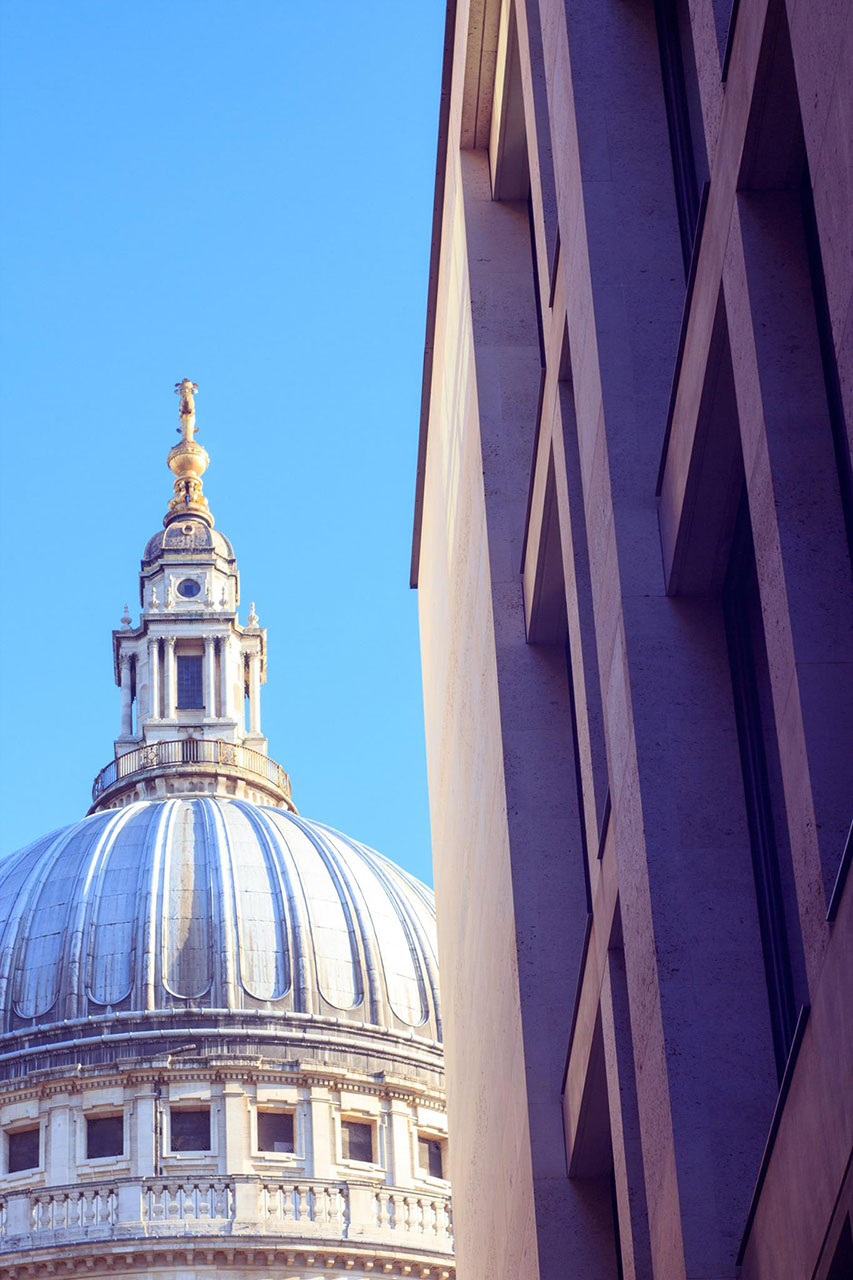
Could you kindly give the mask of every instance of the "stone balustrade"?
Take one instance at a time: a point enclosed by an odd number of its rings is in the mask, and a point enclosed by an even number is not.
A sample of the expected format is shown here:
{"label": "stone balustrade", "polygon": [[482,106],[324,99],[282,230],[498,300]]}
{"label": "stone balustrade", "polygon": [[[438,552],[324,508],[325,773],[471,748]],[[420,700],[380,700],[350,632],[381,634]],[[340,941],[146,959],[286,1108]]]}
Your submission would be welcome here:
{"label": "stone balustrade", "polygon": [[253,1235],[311,1239],[392,1242],[404,1247],[453,1252],[450,1197],[376,1185],[352,1188],[341,1182],[233,1176],[218,1178],[167,1177],[155,1179],[118,1178],[105,1182],[0,1193],[0,1253],[114,1237],[128,1239],[184,1234]]}
{"label": "stone balustrade", "polygon": [[453,1237],[450,1198],[446,1196],[426,1195],[384,1187],[376,1191],[374,1200],[376,1225],[382,1235],[414,1237],[422,1242],[429,1241],[428,1248],[453,1248]]}
{"label": "stone balustrade", "polygon": [[143,1183],[142,1189],[142,1221],[149,1224],[160,1223],[171,1223],[190,1220],[195,1223],[206,1221],[226,1222],[234,1218],[234,1189],[230,1182],[223,1179],[213,1180],[180,1180],[168,1179]]}
{"label": "stone balustrade", "polygon": [[261,1216],[267,1230],[286,1232],[295,1226],[299,1234],[346,1235],[349,1224],[349,1203],[346,1185],[287,1182],[265,1182],[261,1188]]}
{"label": "stone balustrade", "polygon": [[118,1195],[115,1186],[104,1187],[79,1185],[74,1187],[54,1189],[30,1195],[30,1220],[33,1233],[52,1232],[78,1232],[84,1235],[92,1228],[112,1227],[118,1218]]}

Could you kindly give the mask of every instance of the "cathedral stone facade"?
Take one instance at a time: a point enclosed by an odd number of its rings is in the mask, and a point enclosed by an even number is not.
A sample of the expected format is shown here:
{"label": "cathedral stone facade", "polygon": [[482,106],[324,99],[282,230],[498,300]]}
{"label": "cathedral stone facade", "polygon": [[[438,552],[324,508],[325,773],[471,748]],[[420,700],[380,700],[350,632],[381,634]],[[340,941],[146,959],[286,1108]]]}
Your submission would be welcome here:
{"label": "cathedral stone facade", "polygon": [[853,890],[849,875],[853,805],[853,480],[853,25],[850,3],[800,0],[448,0],[412,574],[419,593],[459,1274],[466,1280],[810,1280],[853,1276]]}
{"label": "cathedral stone facade", "polygon": [[252,606],[245,626],[238,623],[239,581],[232,545],[215,528],[200,482],[208,457],[195,438],[194,385],[181,383],[181,441],[168,455],[176,486],[163,527],[146,545],[139,579],[141,614],[136,625],[127,611],[112,640],[122,717],[113,760],[96,776],[90,814],[0,861],[0,1277],[116,1274],[186,1280],[206,1277],[331,1278],[363,1274],[449,1280],[454,1274],[434,907],[432,891],[383,856],[296,811],[287,774],[268,755],[260,719],[261,687],[266,678],[266,637]]}

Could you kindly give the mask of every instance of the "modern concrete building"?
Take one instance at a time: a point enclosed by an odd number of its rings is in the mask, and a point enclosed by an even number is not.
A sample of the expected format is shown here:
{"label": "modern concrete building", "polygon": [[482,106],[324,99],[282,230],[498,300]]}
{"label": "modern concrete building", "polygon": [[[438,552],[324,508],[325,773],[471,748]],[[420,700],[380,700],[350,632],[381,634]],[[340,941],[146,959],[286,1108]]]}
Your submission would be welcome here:
{"label": "modern concrete building", "polygon": [[121,689],[121,724],[113,761],[97,776],[89,815],[0,860],[0,1278],[127,1275],[162,1280],[332,1280],[364,1274],[451,1280],[454,1273],[433,895],[428,888],[372,849],[296,813],[286,773],[268,757],[260,728],[260,689],[266,673],[266,637],[252,608],[245,626],[238,624],[239,580],[232,545],[215,527],[200,485],[208,456],[195,439],[194,386],[180,383],[182,441],[168,454],[176,485],[162,531],[147,542],[139,578],[141,615],[136,626],[127,612],[114,636],[115,678]]}
{"label": "modern concrete building", "polygon": [[853,886],[847,884],[853,792],[853,483],[853,8],[821,0],[454,0],[448,3],[412,577],[419,592],[459,1276],[464,1280],[648,1279],[831,1280],[853,1275]]}

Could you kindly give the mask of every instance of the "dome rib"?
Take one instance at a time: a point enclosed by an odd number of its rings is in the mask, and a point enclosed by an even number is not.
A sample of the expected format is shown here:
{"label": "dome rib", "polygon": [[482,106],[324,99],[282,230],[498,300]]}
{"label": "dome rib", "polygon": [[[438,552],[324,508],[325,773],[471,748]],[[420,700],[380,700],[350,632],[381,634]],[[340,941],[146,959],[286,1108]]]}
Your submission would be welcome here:
{"label": "dome rib", "polygon": [[[402,880],[418,901],[424,901],[419,891],[425,887],[397,867],[382,855],[359,843],[353,842],[359,854],[381,881],[396,904],[404,921],[416,970],[422,965],[426,972],[427,983],[438,1026],[438,1037],[441,1038],[441,1027],[437,960],[410,896],[400,891],[397,881]],[[426,988],[421,984],[423,1020],[429,1017],[429,1005]]]}

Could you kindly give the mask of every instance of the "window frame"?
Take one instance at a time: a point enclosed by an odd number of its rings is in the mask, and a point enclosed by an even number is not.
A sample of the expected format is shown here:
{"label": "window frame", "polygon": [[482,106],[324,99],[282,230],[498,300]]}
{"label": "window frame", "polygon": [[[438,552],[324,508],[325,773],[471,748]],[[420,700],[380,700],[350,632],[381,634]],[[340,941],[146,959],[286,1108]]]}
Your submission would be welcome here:
{"label": "window frame", "polygon": [[[294,1162],[302,1159],[301,1126],[298,1108],[291,1104],[278,1105],[264,1102],[253,1106],[252,1137],[252,1154],[254,1159],[290,1162]],[[260,1118],[261,1114],[290,1115],[293,1123],[293,1150],[289,1152],[279,1152],[260,1148]]]}
{"label": "window frame", "polygon": [[[44,1117],[34,1120],[30,1117],[13,1122],[3,1126],[2,1159],[2,1171],[4,1178],[15,1179],[28,1179],[37,1174],[44,1172],[46,1138]],[[36,1130],[38,1134],[38,1159],[36,1165],[17,1170],[10,1170],[9,1165],[10,1160],[9,1139],[12,1134]]]}
{"label": "window frame", "polygon": [[[338,1118],[336,1126],[337,1149],[338,1163],[347,1166],[363,1169],[372,1169],[381,1168],[382,1164],[377,1158],[379,1151],[378,1117],[367,1113],[356,1113],[350,1112],[341,1114]],[[343,1141],[344,1125],[357,1124],[369,1128],[371,1133],[371,1149],[372,1159],[368,1161],[359,1160],[349,1156],[345,1156],[343,1150]]]}
{"label": "window frame", "polygon": [[[164,1115],[163,1150],[164,1158],[180,1160],[191,1160],[206,1159],[217,1155],[217,1130],[214,1120],[216,1107],[212,1101],[208,1102],[191,1100],[182,1100],[174,1101],[169,1100],[163,1108]],[[175,1150],[172,1145],[172,1118],[174,1112],[199,1112],[207,1111],[209,1119],[209,1147],[183,1150]]]}
{"label": "window frame", "polygon": [[[192,653],[183,653],[178,650],[175,656],[175,683],[176,711],[181,712],[196,712],[205,710],[204,695],[204,654]],[[198,693],[196,694],[193,676],[193,686],[188,696],[198,697],[200,701],[189,704],[182,702],[181,681],[181,675],[182,665],[191,661],[197,664],[198,676]],[[185,676],[185,683],[190,683]],[[188,671],[185,665],[184,672]]]}
{"label": "window frame", "polygon": [[[121,1105],[94,1108],[84,1111],[83,1116],[84,1123],[80,1127],[80,1140],[78,1146],[78,1164],[85,1165],[101,1166],[108,1163],[129,1162],[129,1129],[127,1108]],[[122,1118],[122,1153],[102,1156],[89,1156],[89,1122],[113,1118]]]}
{"label": "window frame", "polygon": [[[416,1179],[435,1185],[446,1186],[449,1182],[447,1175],[447,1135],[437,1130],[424,1128],[417,1126],[414,1133],[414,1171]],[[420,1164],[420,1145],[421,1141],[438,1143],[440,1151],[442,1173],[440,1177],[431,1173]]]}

